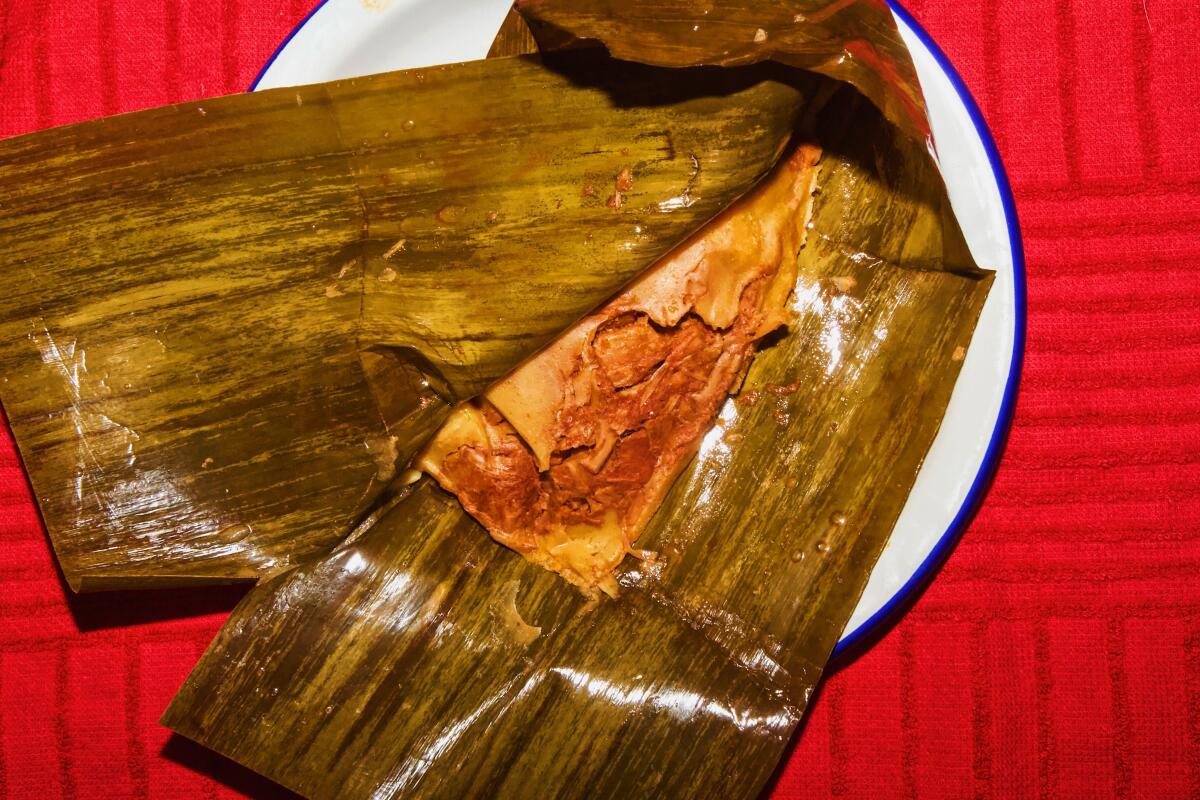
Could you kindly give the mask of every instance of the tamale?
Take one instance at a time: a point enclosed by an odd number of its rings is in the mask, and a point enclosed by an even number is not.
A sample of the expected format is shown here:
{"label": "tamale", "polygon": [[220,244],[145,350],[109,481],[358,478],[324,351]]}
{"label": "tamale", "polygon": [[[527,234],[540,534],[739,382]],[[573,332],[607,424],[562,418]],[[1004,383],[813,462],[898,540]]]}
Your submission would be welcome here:
{"label": "tamale", "polygon": [[493,543],[456,501],[424,481],[331,556],[260,585],[240,604],[164,716],[166,725],[309,797],[753,797],[773,770],[882,549],[941,419],[960,365],[952,353],[968,343],[991,279],[966,259],[953,218],[946,218],[941,181],[920,144],[902,136],[854,98],[841,96],[821,119],[817,133],[824,150],[807,242],[798,255],[790,332],[755,357],[739,400],[729,401],[638,543],[660,554],[652,563],[628,560],[617,569],[621,598],[594,605],[557,577]]}
{"label": "tamale", "polygon": [[[679,72],[618,63],[595,52],[561,54],[551,66],[531,58],[508,58],[187,103],[0,141],[0,260],[12,288],[0,301],[0,393],[64,574],[75,590],[256,579],[325,553],[381,499],[394,475],[458,401],[476,394],[739,196],[773,165],[807,99],[808,82],[770,70]],[[622,208],[610,208],[583,188],[612,182],[627,169],[634,177]]]}
{"label": "tamale", "polygon": [[[812,138],[823,147],[809,229],[795,262],[787,333],[755,357],[739,399],[726,404],[636,543],[659,556],[618,565],[619,599],[593,604],[551,573],[493,542],[457,501],[425,479],[329,517],[328,543],[354,519],[360,523],[333,551],[264,580],[241,603],[163,717],[170,727],[312,797],[751,796],[778,760],[905,499],[941,416],[989,283],[968,256],[923,143],[901,135],[871,108],[844,93],[816,120]],[[450,406],[482,388],[619,287],[600,288],[608,248],[591,262],[577,236],[593,219],[584,212],[545,224],[545,251],[525,252],[520,271],[548,270],[533,287],[519,282],[500,304],[463,286],[516,275],[486,260],[439,295],[436,270],[456,274],[458,229],[476,206],[449,198],[411,199],[425,211],[426,240],[402,229],[367,237],[378,218],[339,212],[368,232],[348,235],[361,291],[328,281],[342,266],[331,258],[309,288],[326,301],[358,302],[320,348],[304,340],[322,359],[301,365],[289,350],[279,370],[354,423],[325,437],[333,446],[355,441],[373,413],[392,420],[366,469],[398,464]],[[598,33],[559,18],[557,35],[593,37],[630,59],[688,62],[766,57],[786,61],[819,39],[824,53],[887,53],[887,59],[846,58],[869,75],[864,91],[898,122],[920,100],[904,53],[889,53],[895,36],[874,1],[809,4],[789,39],[774,22],[752,30],[750,51],[697,53],[696,29],[712,23],[718,44],[780,11],[759,0],[696,7],[611,1],[605,9],[648,12],[609,19]],[[552,156],[525,187],[562,180],[589,213],[624,213],[694,196],[707,180],[754,173],[742,153],[729,156],[730,176],[704,169],[647,205],[626,202],[623,153],[608,147],[609,162],[563,179]],[[408,272],[391,265],[404,254],[426,254],[414,303],[458,302],[467,331],[423,330],[393,312]],[[492,316],[551,297],[556,315],[570,304],[547,279],[554,270],[577,271],[583,256],[589,266],[588,302],[563,288],[581,306],[541,327],[526,319],[510,343]],[[604,85],[617,109],[632,95],[649,99],[627,67],[608,60],[601,71],[625,76]],[[744,104],[736,146],[779,152]],[[67,386],[92,369],[91,344],[62,345]],[[503,357],[453,357],[484,321]],[[624,216],[609,245],[640,244]],[[646,266],[670,248],[664,235],[639,260]],[[408,420],[432,396],[437,420]],[[344,386],[322,372],[339,363],[350,365]],[[448,138],[433,160],[442,162],[464,144]],[[230,344],[202,338],[214,362]],[[260,301],[251,311],[269,322],[276,309]],[[604,120],[576,114],[571,126],[604,125]],[[409,390],[379,391],[399,374]],[[293,396],[281,391],[276,408],[292,411]],[[131,497],[147,497],[157,483],[146,480]],[[457,325],[441,305],[435,320]],[[283,245],[267,239],[261,258]],[[313,472],[337,465],[320,457]],[[687,102],[657,95],[667,107]]]}
{"label": "tamale", "polygon": [[597,588],[614,597],[618,589],[612,573],[658,506],[678,472],[694,454],[729,392],[741,383],[757,341],[786,323],[785,304],[796,280],[795,256],[804,242],[819,150],[801,146],[752,192],[663,259],[600,310],[579,323],[486,392],[481,402],[460,406],[419,458],[418,465],[454,494],[497,540],[559,574],[591,596]]}

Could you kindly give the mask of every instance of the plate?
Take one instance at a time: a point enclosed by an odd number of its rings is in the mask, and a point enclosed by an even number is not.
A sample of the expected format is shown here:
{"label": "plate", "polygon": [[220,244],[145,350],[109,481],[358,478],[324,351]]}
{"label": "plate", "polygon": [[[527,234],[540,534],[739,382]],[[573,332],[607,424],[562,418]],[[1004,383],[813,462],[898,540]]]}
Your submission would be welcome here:
{"label": "plate", "polygon": [[[892,2],[901,34],[911,51],[928,105],[936,149],[934,156],[945,179],[952,204],[977,263],[998,273],[984,308],[942,424],[889,541],[834,653],[835,658],[847,656],[873,641],[905,609],[936,572],[966,528],[993,477],[1012,418],[1023,353],[1025,313],[1023,250],[1012,195],[996,146],[974,100],[947,57],[905,9]],[[251,90],[308,84],[381,72],[484,58],[512,0],[326,0],[304,19],[269,59]]]}

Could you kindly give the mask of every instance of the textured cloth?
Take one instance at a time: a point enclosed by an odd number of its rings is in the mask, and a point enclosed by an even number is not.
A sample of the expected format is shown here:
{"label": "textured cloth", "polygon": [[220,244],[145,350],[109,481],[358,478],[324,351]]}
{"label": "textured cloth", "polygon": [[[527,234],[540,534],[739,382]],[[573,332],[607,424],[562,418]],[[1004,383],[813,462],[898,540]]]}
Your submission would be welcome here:
{"label": "textured cloth", "polygon": [[[828,679],[773,790],[774,797],[1200,798],[1200,110],[1200,4],[1189,0],[923,0],[909,6],[957,64],[994,131],[1014,185],[1028,254],[1029,336],[1025,373],[1014,429],[998,478],[977,518],[933,585],[886,638]],[[60,580],[9,433],[0,435],[0,799],[284,797],[283,791],[156,725],[157,718],[242,591],[226,589],[73,597]],[[0,136],[108,114],[242,90],[313,0],[0,0]]]}

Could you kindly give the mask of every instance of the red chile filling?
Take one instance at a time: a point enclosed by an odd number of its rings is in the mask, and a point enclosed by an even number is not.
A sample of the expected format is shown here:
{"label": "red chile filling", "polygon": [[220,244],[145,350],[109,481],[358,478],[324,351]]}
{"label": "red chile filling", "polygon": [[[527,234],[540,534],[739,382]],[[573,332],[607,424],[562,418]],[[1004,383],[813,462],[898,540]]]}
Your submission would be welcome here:
{"label": "red chile filling", "polygon": [[493,406],[483,403],[484,418],[500,433],[497,447],[463,446],[445,457],[442,468],[465,508],[490,530],[507,538],[516,549],[532,548],[532,536],[567,526],[598,525],[611,511],[633,537],[652,512],[677,471],[693,453],[714,420],[725,398],[740,382],[754,349],[754,333],[761,320],[758,304],[764,281],[759,279],[742,292],[737,320],[725,330],[716,330],[692,313],[672,327],[660,327],[642,313],[624,312],[602,323],[578,359],[572,381],[576,397],[567,399],[557,413],[554,450],[547,473],[539,473],[533,453]]}

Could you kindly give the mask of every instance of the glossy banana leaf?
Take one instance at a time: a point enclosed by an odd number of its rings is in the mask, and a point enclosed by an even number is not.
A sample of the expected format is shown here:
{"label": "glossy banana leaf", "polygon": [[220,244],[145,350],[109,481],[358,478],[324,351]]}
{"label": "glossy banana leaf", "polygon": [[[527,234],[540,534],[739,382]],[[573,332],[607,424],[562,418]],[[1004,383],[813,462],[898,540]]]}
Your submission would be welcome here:
{"label": "glossy banana leaf", "polygon": [[[255,579],[328,552],[383,496],[391,479],[457,400],[473,396],[748,189],[775,162],[814,81],[771,69],[678,71],[618,63],[597,51],[561,54],[550,66],[532,58],[507,58],[182,104],[0,141],[0,263],[9,289],[0,300],[0,394],[66,579],[78,590]],[[628,166],[635,178],[619,209],[605,205],[616,176]]]}
{"label": "glossy banana leaf", "polygon": [[759,0],[518,0],[517,6],[531,24],[544,49],[566,46],[577,40],[601,41],[615,57],[651,64],[676,67],[707,64],[731,66],[771,60],[819,73],[853,85],[880,108],[893,122],[917,138],[927,138],[929,129],[923,98],[912,61],[885,0],[802,0],[770,3]]}
{"label": "glossy banana leaf", "polygon": [[848,91],[821,116],[815,136],[826,149],[809,237],[798,255],[794,326],[754,361],[741,397],[731,401],[639,543],[660,555],[650,562],[625,561],[620,598],[591,605],[565,582],[498,545],[448,496],[427,481],[417,484],[327,557],[256,586],[234,613],[166,713],[164,724],[312,798],[754,797],[775,767],[895,522],[944,412],[991,279],[966,258],[939,179],[921,144],[901,134]]}

